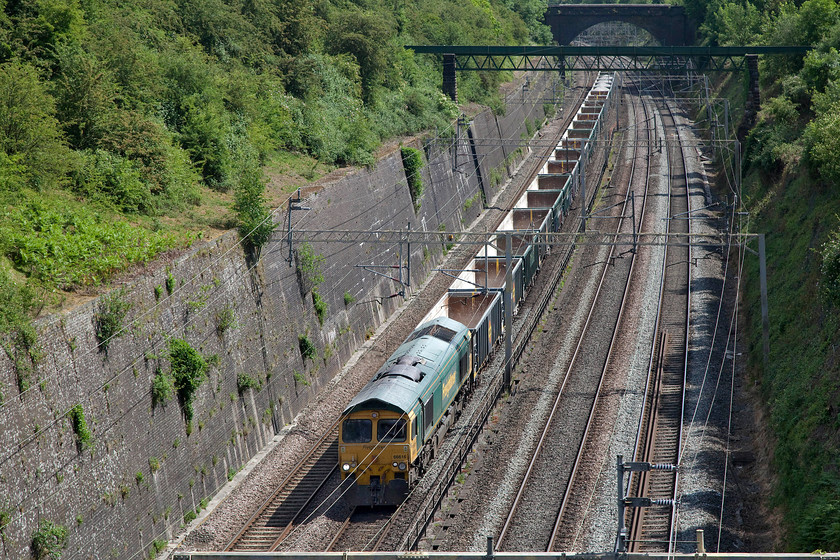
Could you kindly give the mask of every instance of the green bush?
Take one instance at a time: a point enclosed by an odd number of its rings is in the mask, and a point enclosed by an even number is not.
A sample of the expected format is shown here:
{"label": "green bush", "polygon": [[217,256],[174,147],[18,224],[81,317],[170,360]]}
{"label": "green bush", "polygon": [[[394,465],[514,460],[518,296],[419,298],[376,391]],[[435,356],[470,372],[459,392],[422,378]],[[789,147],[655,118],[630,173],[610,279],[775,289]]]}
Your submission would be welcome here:
{"label": "green bush", "polygon": [[424,165],[423,155],[421,151],[410,147],[402,147],[401,152],[404,170],[410,193],[416,211],[419,210],[424,189],[421,172]]}
{"label": "green bush", "polygon": [[241,181],[235,191],[235,198],[234,209],[237,213],[239,224],[239,231],[241,236],[251,248],[258,251],[270,238],[275,226],[264,196],[265,184],[261,172],[255,163],[243,170]]}
{"label": "green bush", "polygon": [[158,554],[165,550],[168,544],[168,541],[161,539],[156,539],[151,543],[149,551],[149,556],[150,560],[152,560],[157,557]]}
{"label": "green bush", "polygon": [[748,136],[745,148],[746,159],[752,165],[756,165],[765,172],[770,172],[778,170],[784,162],[784,153],[797,142],[800,133],[799,116],[795,104],[788,98],[784,96],[778,96],[767,101],[759,114],[759,120]]}
{"label": "green bush", "polygon": [[81,152],[81,163],[74,172],[74,189],[92,201],[106,201],[125,213],[153,213],[154,204],[149,184],[142,180],[139,168],[129,160],[113,153],[99,149],[94,151]]}
{"label": "green bush", "polygon": [[296,250],[296,259],[297,271],[301,288],[302,295],[317,288],[324,281],[323,270],[324,256],[319,254],[315,253],[312,247],[309,243],[300,243]]}
{"label": "green bush", "polygon": [[805,132],[804,139],[809,167],[826,183],[834,185],[840,183],[840,144],[838,140],[840,136],[840,115],[838,111],[840,104],[837,104],[829,111],[821,115],[809,123]]}
{"label": "green bush", "polygon": [[225,306],[223,309],[216,313],[216,330],[220,337],[222,335],[228,330],[237,328],[236,316],[234,308],[231,306]]}
{"label": "green bush", "polygon": [[206,374],[208,367],[207,361],[183,339],[172,339],[169,343],[169,355],[174,382],[174,386],[188,427],[190,427],[194,414],[193,403],[197,389],[206,378]]}
{"label": "green bush", "polygon": [[14,282],[7,271],[0,265],[0,299],[3,303],[0,307],[0,346],[15,366],[19,390],[23,392],[29,388],[29,372],[38,358],[40,353],[37,342],[37,333],[31,321],[31,317],[37,311],[37,300],[35,292],[27,285]]}
{"label": "green bush", "polygon": [[351,293],[346,291],[344,294],[344,300],[345,306],[349,306],[350,305],[356,301],[356,299]]}
{"label": "green bush", "polygon": [[6,509],[0,509],[0,544],[6,547],[6,535],[5,530],[6,526],[10,523],[11,519],[11,512]]}
{"label": "green bush", "polygon": [[32,547],[34,555],[37,560],[59,560],[66,545],[68,533],[66,527],[54,523],[48,520],[42,519],[37,530],[32,534]]}
{"label": "green bush", "polygon": [[312,293],[312,297],[313,303],[317,317],[321,326],[323,326],[325,320],[327,315],[328,307],[326,302],[320,295],[317,289],[313,288]]}
{"label": "green bush", "polygon": [[824,295],[836,306],[840,306],[840,231],[834,231],[829,234],[828,240],[823,244],[820,252],[822,257],[820,286]]}
{"label": "green bush", "polygon": [[306,335],[299,335],[299,347],[302,357],[305,361],[307,359],[314,360],[317,356],[317,350],[312,342],[310,341]]}
{"label": "green bush", "polygon": [[76,436],[79,448],[83,450],[93,447],[93,438],[92,433],[89,428],[86,421],[83,408],[81,404],[74,405],[67,414],[71,422],[73,430]]}
{"label": "green bush", "polygon": [[126,294],[123,290],[118,290],[102,296],[97,311],[94,316],[96,337],[102,350],[107,351],[112,339],[122,336],[124,328],[123,322],[128,312],[131,308],[132,304],[124,299]]}
{"label": "green bush", "polygon": [[262,383],[256,378],[246,373],[240,373],[237,377],[237,389],[240,394],[244,393],[248,388],[252,389],[257,392],[262,389]]}
{"label": "green bush", "polygon": [[303,141],[312,155],[324,161],[346,164],[373,164],[373,152],[379,141],[361,98],[363,94],[358,64],[352,57],[341,55],[332,57],[314,53],[301,56],[290,62],[287,68],[286,82],[288,90],[305,101],[301,114],[302,120],[300,128],[303,132]]}

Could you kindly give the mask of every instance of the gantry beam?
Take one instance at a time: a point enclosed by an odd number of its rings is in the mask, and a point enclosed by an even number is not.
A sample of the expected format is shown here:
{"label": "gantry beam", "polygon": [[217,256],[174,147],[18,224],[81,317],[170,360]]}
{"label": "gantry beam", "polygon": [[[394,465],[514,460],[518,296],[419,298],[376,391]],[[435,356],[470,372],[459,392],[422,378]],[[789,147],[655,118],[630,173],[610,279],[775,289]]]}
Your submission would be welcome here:
{"label": "gantry beam", "polygon": [[[759,237],[759,234],[749,234],[701,233],[687,234],[643,232],[618,234],[612,232],[593,229],[583,233],[537,233],[532,230],[512,231],[516,235],[528,236],[535,243],[546,245],[568,245],[574,243],[578,245],[631,245],[635,244],[643,246],[684,245],[710,247],[723,247],[748,242]],[[385,230],[375,231],[353,230],[292,230],[292,243],[346,243],[350,244],[379,243],[396,244],[407,241],[413,244],[448,244],[454,242],[471,245],[483,245],[494,242],[496,236],[505,232],[427,231]],[[671,219],[689,219],[684,216]]]}
{"label": "gantry beam", "polygon": [[682,46],[650,46],[640,47],[618,46],[506,46],[427,45],[405,47],[419,54],[454,55],[456,71],[499,71],[512,70],[557,71],[570,70],[681,72],[689,71],[708,72],[743,70],[745,55],[803,55],[813,48],[809,46],[742,46],[720,47]]}

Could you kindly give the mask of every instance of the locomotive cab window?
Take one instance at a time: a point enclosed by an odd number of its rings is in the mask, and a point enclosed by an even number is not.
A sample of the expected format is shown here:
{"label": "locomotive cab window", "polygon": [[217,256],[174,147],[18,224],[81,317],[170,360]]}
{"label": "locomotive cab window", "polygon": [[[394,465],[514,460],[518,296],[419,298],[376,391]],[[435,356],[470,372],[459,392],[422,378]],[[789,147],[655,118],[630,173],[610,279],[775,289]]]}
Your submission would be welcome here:
{"label": "locomotive cab window", "polygon": [[371,441],[372,435],[372,421],[368,419],[345,419],[342,425],[342,441],[345,443],[367,443]]}
{"label": "locomotive cab window", "polygon": [[381,442],[404,442],[406,439],[406,422],[402,419],[380,419],[377,424],[377,439]]}

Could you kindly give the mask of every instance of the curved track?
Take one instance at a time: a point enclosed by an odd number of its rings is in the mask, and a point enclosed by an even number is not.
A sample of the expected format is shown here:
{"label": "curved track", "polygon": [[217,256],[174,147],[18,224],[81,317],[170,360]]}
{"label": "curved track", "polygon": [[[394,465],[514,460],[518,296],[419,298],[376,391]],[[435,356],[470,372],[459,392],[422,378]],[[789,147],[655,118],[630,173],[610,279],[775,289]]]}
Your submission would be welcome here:
{"label": "curved track", "polygon": [[[686,236],[674,238],[666,248],[666,257],[663,265],[655,346],[652,352],[644,411],[637,440],[635,461],[678,465],[681,446],[686,377],[688,364],[688,347],[691,263],[690,238]],[[690,234],[689,181],[679,128],[671,106],[666,100],[662,104],[663,125],[665,126],[670,188],[669,193],[670,214],[668,222],[668,232]],[[634,509],[632,513],[627,549],[632,552],[673,552],[673,520],[675,512],[673,505]],[[659,500],[675,500],[678,474],[673,471],[658,470],[636,473],[631,479],[630,488],[632,495]]]}
{"label": "curved track", "polygon": [[[569,482],[548,544],[547,551],[560,551],[573,549],[577,542],[578,528],[582,526],[588,507],[588,503],[597,482],[600,466],[604,461],[604,455],[609,446],[615,418],[608,396],[615,391],[611,387],[621,386],[626,374],[626,356],[618,339],[633,327],[623,325],[625,303],[634,284],[634,273],[637,263],[634,251],[628,273],[621,306],[604,364],[597,396],[593,404]],[[651,112],[643,99],[639,98],[637,105],[631,105],[634,109],[635,137],[633,143],[632,167],[630,173],[630,190],[635,185],[642,185],[642,205],[637,219],[639,230],[643,229],[646,222],[657,219],[655,212],[649,216],[646,210],[651,183],[652,163],[652,129],[646,125],[652,117]],[[643,147],[648,151],[639,155],[639,147]],[[644,165],[638,165],[639,158],[644,158]]]}
{"label": "curved track", "polygon": [[[441,466],[435,473],[427,474],[423,484],[427,483],[421,496],[410,496],[388,523],[387,534],[382,545],[394,550],[409,550],[415,548],[436,512],[487,421],[497,399],[505,389],[502,372],[504,365],[503,356],[499,352],[487,367],[481,381],[489,384],[480,395],[475,395],[471,413],[466,413],[452,429],[460,433],[458,441],[449,454],[437,460]],[[511,362],[516,363],[536,329],[573,254],[575,247],[570,245],[566,251],[554,253],[546,259],[528,298],[521,304],[519,316],[514,326]],[[578,107],[583,101],[593,80],[587,77],[587,83],[573,107]],[[561,131],[568,127],[575,111],[569,111]],[[593,192],[587,201],[579,202],[590,207],[595,198]],[[568,219],[569,224],[577,221]],[[559,142],[559,134],[554,143]],[[553,147],[544,156],[551,152]]]}
{"label": "curved track", "polygon": [[[578,469],[582,463],[587,439],[596,429],[598,397],[605,379],[611,374],[610,357],[629,288],[635,254],[632,250],[622,254],[618,252],[620,246],[612,246],[605,261],[598,286],[585,324],[539,441],[498,539],[497,550],[516,550],[539,549],[550,551],[559,543],[557,536],[561,529]],[[631,189],[627,189],[617,221],[616,232],[628,233],[634,230],[629,218]],[[567,447],[577,445],[578,452],[571,457],[566,453],[556,453],[559,447]],[[643,201],[647,193],[649,167],[640,170],[644,187]],[[634,178],[637,144],[634,140],[633,168],[630,175]],[[600,344],[605,342],[603,334],[613,332],[606,348]],[[641,132],[635,127],[636,140]],[[535,515],[534,511],[542,511],[542,516]],[[557,445],[558,440],[565,443],[561,446]],[[623,289],[615,290],[618,283]]]}

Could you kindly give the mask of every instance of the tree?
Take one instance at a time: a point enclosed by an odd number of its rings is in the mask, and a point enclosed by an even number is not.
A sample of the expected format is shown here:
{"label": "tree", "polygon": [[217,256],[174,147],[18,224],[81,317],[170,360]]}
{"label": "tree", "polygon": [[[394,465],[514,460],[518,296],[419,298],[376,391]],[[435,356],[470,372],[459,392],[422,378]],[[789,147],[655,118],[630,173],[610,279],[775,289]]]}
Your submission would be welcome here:
{"label": "tree", "polygon": [[551,29],[543,23],[545,13],[547,9],[547,3],[543,0],[513,0],[512,5],[512,10],[519,15],[527,27],[531,40],[536,44],[541,44],[546,45],[551,44],[553,39]]}
{"label": "tree", "polygon": [[35,69],[31,65],[15,62],[0,65],[0,148],[6,157],[0,157],[0,185],[6,184],[6,188],[27,185],[37,189],[60,181],[68,169],[69,155],[59,124],[54,115],[54,101],[39,78]]}
{"label": "tree", "polygon": [[710,23],[703,26],[712,41],[722,46],[743,45],[755,44],[760,35],[762,23],[762,17],[756,6],[749,2],[743,5],[735,2],[727,2],[717,8],[710,18]]}
{"label": "tree", "polygon": [[117,91],[108,71],[93,54],[84,50],[78,44],[59,44],[55,50],[59,71],[58,75],[54,81],[54,89],[57,100],[57,115],[64,125],[70,145],[75,148],[96,148],[113,127],[115,119]]}
{"label": "tree", "polygon": [[374,90],[381,84],[390,60],[388,54],[393,47],[390,42],[394,34],[395,23],[371,12],[354,11],[339,19],[332,33],[331,51],[335,54],[348,53],[355,57],[359,67],[362,89],[362,98],[366,104],[371,104],[374,100]]}
{"label": "tree", "polygon": [[815,50],[808,53],[805,57],[800,75],[807,86],[810,92],[824,92],[828,83],[840,79],[840,55],[836,49],[832,47],[826,52]]}
{"label": "tree", "polygon": [[807,150],[807,160],[812,170],[816,172],[824,181],[830,184],[840,184],[840,104],[835,104],[833,108],[815,119],[808,125],[804,137]]}
{"label": "tree", "polygon": [[[800,45],[813,46],[818,44],[826,33],[837,23],[840,10],[833,0],[807,0],[798,8],[792,3],[783,4],[777,17],[765,21],[765,28],[762,37],[764,43],[770,45]],[[781,55],[767,58],[764,62],[763,80],[773,82],[788,74],[797,73],[802,67],[804,55]]]}

